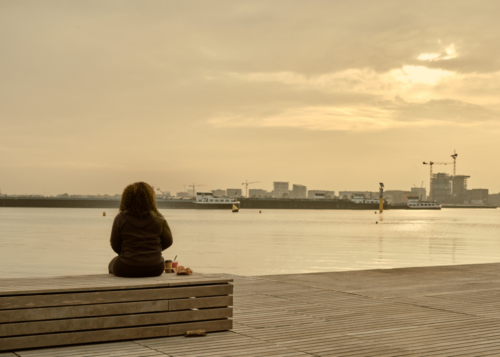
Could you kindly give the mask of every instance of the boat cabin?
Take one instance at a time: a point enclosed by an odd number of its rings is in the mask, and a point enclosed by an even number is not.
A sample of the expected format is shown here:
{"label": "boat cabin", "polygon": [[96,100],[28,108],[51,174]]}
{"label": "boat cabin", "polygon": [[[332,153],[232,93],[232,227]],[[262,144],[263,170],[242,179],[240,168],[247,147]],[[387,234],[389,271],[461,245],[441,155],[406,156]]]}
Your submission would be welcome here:
{"label": "boat cabin", "polygon": [[353,198],[352,196],[351,201],[355,203],[372,204],[377,204],[379,203],[379,199],[377,198],[365,198],[365,196],[363,195],[353,195]]}
{"label": "boat cabin", "polygon": [[427,201],[421,201],[419,196],[408,196],[407,199],[407,204],[409,207],[428,208],[440,208],[441,206],[435,202]]}
{"label": "boat cabin", "polygon": [[196,197],[196,202],[199,203],[231,203],[238,202],[236,198],[222,197],[214,197],[213,193],[211,192],[197,192]]}

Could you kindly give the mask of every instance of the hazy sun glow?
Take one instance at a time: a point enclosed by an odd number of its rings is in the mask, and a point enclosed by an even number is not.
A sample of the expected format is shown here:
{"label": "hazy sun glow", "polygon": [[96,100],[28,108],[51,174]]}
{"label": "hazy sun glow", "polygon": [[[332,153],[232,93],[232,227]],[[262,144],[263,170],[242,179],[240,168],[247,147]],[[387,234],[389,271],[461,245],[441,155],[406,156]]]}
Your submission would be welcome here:
{"label": "hazy sun glow", "polygon": [[399,73],[398,79],[403,82],[408,81],[414,83],[418,83],[435,84],[443,78],[452,76],[455,74],[452,72],[439,69],[433,69],[422,66],[404,66]]}
{"label": "hazy sun glow", "polygon": [[441,55],[434,53],[423,53],[416,59],[421,60],[432,60],[437,58]]}

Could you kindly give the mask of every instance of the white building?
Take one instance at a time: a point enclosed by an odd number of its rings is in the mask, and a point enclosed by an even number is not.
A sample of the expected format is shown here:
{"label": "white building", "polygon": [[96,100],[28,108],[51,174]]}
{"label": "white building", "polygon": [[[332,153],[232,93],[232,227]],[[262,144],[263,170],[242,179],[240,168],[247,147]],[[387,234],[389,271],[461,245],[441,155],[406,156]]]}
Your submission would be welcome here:
{"label": "white building", "polygon": [[242,189],[227,189],[227,196],[230,197],[242,197]]}

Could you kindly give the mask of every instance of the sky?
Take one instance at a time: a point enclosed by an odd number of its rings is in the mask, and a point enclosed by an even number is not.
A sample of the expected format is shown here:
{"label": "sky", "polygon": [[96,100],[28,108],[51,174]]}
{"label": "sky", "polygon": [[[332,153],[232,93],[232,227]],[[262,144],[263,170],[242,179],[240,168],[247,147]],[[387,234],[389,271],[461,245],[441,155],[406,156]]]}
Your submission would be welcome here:
{"label": "sky", "polygon": [[[184,191],[186,184],[203,184],[204,190],[240,188],[245,180],[260,181],[249,187],[271,190],[273,180],[306,185],[308,189],[377,191],[379,181],[389,189],[409,190],[412,185],[429,187],[429,168],[422,161],[449,162],[455,149],[458,154],[457,173],[470,175],[469,188],[488,188],[492,194],[500,191],[499,144],[500,122],[500,1],[419,1],[410,3],[395,0],[303,1],[288,0],[258,1],[222,0],[176,1],[101,0],[45,1],[1,0],[0,9],[0,191],[9,194],[118,194],[129,182],[145,181],[172,192]],[[434,172],[452,173],[452,165],[434,166]]]}

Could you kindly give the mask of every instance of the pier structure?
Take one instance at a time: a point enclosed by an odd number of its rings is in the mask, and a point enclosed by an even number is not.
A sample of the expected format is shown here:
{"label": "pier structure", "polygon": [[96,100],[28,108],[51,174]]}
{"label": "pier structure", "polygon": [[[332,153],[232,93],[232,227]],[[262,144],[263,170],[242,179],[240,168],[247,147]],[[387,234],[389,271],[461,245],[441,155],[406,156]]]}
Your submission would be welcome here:
{"label": "pier structure", "polygon": [[208,333],[206,337],[188,338],[181,336],[52,348],[0,353],[0,357],[80,357],[93,356],[108,357],[121,355],[129,357],[232,356],[403,356],[407,357],[428,356],[500,356],[500,293],[500,263],[488,264],[427,267],[247,277],[230,275],[222,275],[234,280],[234,310],[233,327],[231,331]]}

